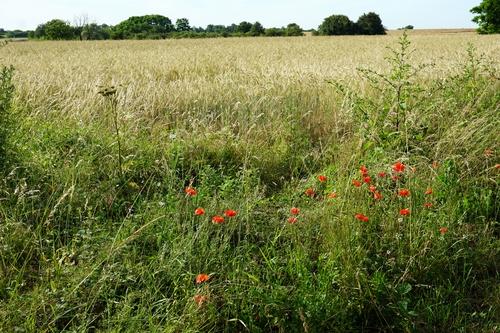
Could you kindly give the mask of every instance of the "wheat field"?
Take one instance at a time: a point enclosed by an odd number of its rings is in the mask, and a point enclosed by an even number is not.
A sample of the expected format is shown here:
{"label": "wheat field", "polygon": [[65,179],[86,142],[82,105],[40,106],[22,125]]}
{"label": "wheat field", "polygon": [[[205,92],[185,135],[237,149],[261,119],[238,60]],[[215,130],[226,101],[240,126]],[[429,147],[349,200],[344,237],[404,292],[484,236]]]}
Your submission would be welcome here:
{"label": "wheat field", "polygon": [[[133,119],[165,119],[167,113],[177,120],[190,119],[193,109],[196,117],[202,117],[233,113],[242,108],[256,114],[276,112],[282,108],[283,98],[291,94],[305,94],[304,98],[312,98],[308,92],[315,91],[326,108],[330,107],[328,89],[324,89],[326,80],[338,79],[347,81],[351,85],[363,85],[356,70],[361,67],[384,71],[388,69],[386,48],[394,45],[401,32],[392,32],[387,36],[276,38],[238,38],[207,40],[186,40],[103,42],[30,42],[13,44],[3,52],[5,61],[14,65],[18,70],[16,77],[19,100],[28,101],[34,113],[90,119],[101,110],[96,92],[99,86],[120,85],[124,114]],[[471,42],[481,54],[494,59],[500,52],[500,41],[497,36],[483,36],[468,32],[451,34],[436,32],[432,34],[415,32],[410,34],[415,50],[413,60],[416,64],[427,63],[436,64],[422,75],[422,79],[444,77],[455,69],[464,58],[467,45]]]}

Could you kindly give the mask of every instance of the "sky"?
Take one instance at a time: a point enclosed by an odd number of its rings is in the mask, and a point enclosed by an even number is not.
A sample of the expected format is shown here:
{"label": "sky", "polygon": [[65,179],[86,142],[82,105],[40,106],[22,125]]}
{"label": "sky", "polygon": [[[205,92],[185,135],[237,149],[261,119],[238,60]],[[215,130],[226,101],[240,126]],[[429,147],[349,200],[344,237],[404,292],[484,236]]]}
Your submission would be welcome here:
{"label": "sky", "polygon": [[114,25],[132,16],[151,14],[159,14],[169,17],[174,23],[177,18],[188,18],[192,26],[205,26],[209,24],[222,24],[227,25],[243,21],[260,22],[266,27],[280,27],[292,22],[297,23],[304,29],[317,28],[324,18],[333,14],[343,14],[348,16],[354,21],[364,13],[372,11],[380,15],[386,28],[393,29],[412,24],[417,28],[470,28],[476,26],[471,20],[473,16],[468,10],[480,3],[480,0],[311,0],[304,1],[292,0],[142,0],[0,0],[0,27],[9,30],[19,29],[32,31],[39,24],[55,18],[71,22],[77,17],[86,15],[91,22],[104,23]]}

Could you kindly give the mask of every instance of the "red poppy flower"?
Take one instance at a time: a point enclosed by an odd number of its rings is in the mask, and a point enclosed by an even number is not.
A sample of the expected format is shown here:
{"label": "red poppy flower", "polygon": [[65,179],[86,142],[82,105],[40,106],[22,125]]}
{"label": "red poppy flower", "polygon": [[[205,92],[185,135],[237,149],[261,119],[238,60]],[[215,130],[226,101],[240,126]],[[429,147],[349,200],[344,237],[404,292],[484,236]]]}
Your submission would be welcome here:
{"label": "red poppy flower", "polygon": [[298,215],[300,213],[300,209],[295,207],[294,207],[290,209],[290,213],[293,215]]}
{"label": "red poppy flower", "polygon": [[398,195],[402,197],[408,197],[410,195],[410,191],[407,189],[401,189],[398,191]]}
{"label": "red poppy flower", "polygon": [[369,220],[370,219],[366,216],[362,214],[359,213],[355,215],[355,218],[359,220],[364,222],[368,222]]}
{"label": "red poppy flower", "polygon": [[367,176],[368,174],[368,168],[364,165],[363,164],[360,168],[360,173],[361,171],[362,176]]}
{"label": "red poppy flower", "polygon": [[377,200],[381,200],[383,197],[381,193],[377,191],[375,192],[374,193],[374,199]]}
{"label": "red poppy flower", "polygon": [[202,295],[198,294],[193,297],[194,302],[199,306],[202,306],[207,300],[208,299],[207,296]]}
{"label": "red poppy flower", "polygon": [[369,191],[373,193],[376,191],[377,187],[373,185],[370,185],[369,187]]}
{"label": "red poppy flower", "polygon": [[333,193],[328,194],[328,198],[331,199],[337,198],[337,196],[338,196],[336,192],[331,192]]}
{"label": "red poppy flower", "polygon": [[428,188],[425,193],[425,195],[431,195],[433,192],[432,188]]}
{"label": "red poppy flower", "polygon": [[400,210],[400,215],[405,216],[411,215],[410,214],[410,210],[407,208],[403,209]]}
{"label": "red poppy flower", "polygon": [[442,235],[446,234],[448,232],[448,228],[446,227],[441,227],[439,230],[439,231],[441,234]]}
{"label": "red poppy flower", "polygon": [[205,209],[201,208],[197,208],[194,213],[196,216],[200,216],[205,214]]}
{"label": "red poppy flower", "polygon": [[356,187],[361,187],[362,185],[362,183],[358,180],[354,179],[353,181],[352,179],[352,184]]}
{"label": "red poppy flower", "polygon": [[426,208],[430,208],[433,207],[433,203],[429,202],[425,202],[427,203],[424,203],[424,207]]}
{"label": "red poppy flower", "polygon": [[295,217],[289,217],[287,221],[289,224],[294,224],[299,220]]}
{"label": "red poppy flower", "polygon": [[317,178],[319,181],[323,183],[327,181],[328,178],[327,177],[323,175],[319,175]]}
{"label": "red poppy flower", "polygon": [[316,194],[315,193],[314,189],[310,188],[308,188],[308,190],[307,188],[305,192],[304,192],[306,196],[312,197]]}
{"label": "red poppy flower", "polygon": [[205,282],[209,280],[210,278],[210,276],[206,274],[198,274],[196,278],[196,284],[200,284]]}
{"label": "red poppy flower", "polygon": [[496,169],[500,169],[500,164],[496,164],[495,167]]}
{"label": "red poppy flower", "polygon": [[371,182],[371,177],[369,176],[367,176],[363,178],[363,181],[368,184]]}
{"label": "red poppy flower", "polygon": [[398,175],[394,175],[390,178],[394,181],[396,181],[400,180],[400,177]]}
{"label": "red poppy flower", "polygon": [[393,170],[398,173],[403,172],[404,172],[406,166],[402,163],[399,161],[395,163],[392,167]]}
{"label": "red poppy flower", "polygon": [[184,191],[185,191],[186,195],[189,196],[193,197],[197,195],[197,190],[195,188],[191,187],[186,187]]}
{"label": "red poppy flower", "polygon": [[224,222],[224,217],[220,216],[216,216],[212,217],[212,222],[215,224],[223,224]]}
{"label": "red poppy flower", "polygon": [[237,215],[237,211],[233,210],[226,210],[224,213],[225,216],[228,217],[235,217]]}
{"label": "red poppy flower", "polygon": [[386,177],[387,174],[384,172],[380,172],[379,174],[378,172],[378,177],[382,178]]}

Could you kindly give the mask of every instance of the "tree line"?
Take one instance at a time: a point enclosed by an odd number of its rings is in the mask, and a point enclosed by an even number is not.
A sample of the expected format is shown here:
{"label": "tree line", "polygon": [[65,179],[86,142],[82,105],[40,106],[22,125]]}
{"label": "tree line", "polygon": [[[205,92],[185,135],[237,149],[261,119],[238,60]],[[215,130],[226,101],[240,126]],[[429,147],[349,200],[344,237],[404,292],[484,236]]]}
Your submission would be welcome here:
{"label": "tree line", "polygon": [[266,28],[259,22],[252,23],[245,21],[238,24],[224,25],[216,25],[210,24],[206,28],[191,26],[188,19],[184,18],[177,19],[175,24],[167,17],[160,15],[146,15],[144,16],[134,16],[114,26],[105,24],[89,23],[85,20],[78,20],[74,24],[58,19],[54,19],[39,25],[34,31],[18,32],[16,36],[10,35],[3,35],[8,38],[25,37],[43,40],[73,40],[142,39],[190,38],[233,37],[260,36],[304,36],[304,31],[297,23],[290,23],[286,27],[276,28]]}
{"label": "tree line", "polygon": [[[298,24],[292,23],[280,28],[265,28],[258,22],[251,23],[245,21],[227,26],[210,24],[206,28],[198,27],[192,27],[187,18],[180,18],[173,24],[169,18],[161,15],[147,15],[143,16],[133,16],[115,26],[104,24],[89,23],[87,17],[79,17],[73,25],[63,20],[55,19],[39,25],[34,31],[24,31],[20,30],[6,31],[0,28],[0,38],[24,38],[58,40],[69,40],[73,39],[88,40],[117,39],[150,39],[173,38],[195,38],[243,36],[302,36],[305,32]],[[356,23],[344,15],[333,15],[325,18],[317,30],[311,29],[312,35],[374,35],[385,34],[385,29],[378,14],[371,12],[359,17]],[[479,25],[478,32],[486,34],[491,33],[500,33],[500,0],[483,0],[480,4],[469,11],[477,15],[472,19]],[[408,25],[401,29],[413,29],[413,25]]]}
{"label": "tree line", "polygon": [[[285,27],[275,28],[277,27],[266,28],[259,22],[252,23],[245,21],[227,26],[210,24],[206,28],[191,26],[187,18],[176,19],[175,25],[168,17],[161,15],[145,15],[143,16],[133,16],[114,26],[104,24],[90,23],[86,17],[81,17],[72,24],[59,19],[54,19],[40,25],[33,31],[16,31],[15,36],[11,34],[10,38],[27,37],[31,39],[52,40],[91,40],[120,39],[150,39],[183,38],[237,37],[258,36],[267,36],[271,37],[282,36],[304,36],[304,31],[297,23],[290,23]],[[325,19],[317,30],[311,30],[313,35],[376,34],[385,34],[385,29],[379,16],[373,12],[364,15],[355,23],[351,22],[345,15],[333,15]]]}

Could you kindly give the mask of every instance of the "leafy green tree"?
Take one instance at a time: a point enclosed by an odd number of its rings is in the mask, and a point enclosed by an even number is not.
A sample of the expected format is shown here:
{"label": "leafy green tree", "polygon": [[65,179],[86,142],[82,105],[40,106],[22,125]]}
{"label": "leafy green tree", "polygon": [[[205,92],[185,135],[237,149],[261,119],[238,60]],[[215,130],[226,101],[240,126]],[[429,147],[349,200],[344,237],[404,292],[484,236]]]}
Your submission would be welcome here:
{"label": "leafy green tree", "polygon": [[285,31],[284,29],[276,28],[267,28],[269,29],[265,29],[265,31],[264,35],[268,37],[274,37],[285,36]]}
{"label": "leafy green tree", "polygon": [[324,19],[323,23],[319,27],[319,33],[322,35],[349,35],[354,34],[355,30],[355,25],[347,16],[343,15],[333,15]]}
{"label": "leafy green tree", "polygon": [[294,23],[289,23],[285,31],[285,34],[288,36],[303,36],[303,30],[298,24]]}
{"label": "leafy green tree", "polygon": [[197,33],[202,33],[206,31],[203,27],[199,27],[194,26],[192,27],[192,31],[193,31]]}
{"label": "leafy green tree", "polygon": [[369,35],[382,35],[386,34],[386,30],[382,24],[382,21],[379,15],[373,12],[370,12],[361,16],[360,16],[356,24],[357,32],[358,34]]}
{"label": "leafy green tree", "polygon": [[45,23],[44,27],[45,37],[52,40],[66,40],[75,38],[73,28],[66,22],[58,19],[55,19]]}
{"label": "leafy green tree", "polygon": [[237,25],[236,32],[243,34],[245,34],[251,31],[253,25],[250,23],[246,21],[242,21],[238,26]]}
{"label": "leafy green tree", "polygon": [[120,23],[113,28],[111,36],[114,39],[129,39],[134,38],[138,39],[153,38],[165,38],[169,32],[174,31],[174,26],[169,18],[161,15],[147,15],[143,16],[134,16]]}
{"label": "leafy green tree", "polygon": [[206,29],[206,32],[213,33],[223,33],[227,31],[227,28],[223,25],[214,25],[210,24],[212,25],[208,25]]}
{"label": "leafy green tree", "polygon": [[483,0],[479,5],[471,9],[472,14],[473,13],[478,15],[473,18],[473,21],[479,25],[478,32],[484,34],[500,33],[500,0]]}
{"label": "leafy green tree", "polygon": [[181,18],[176,20],[176,31],[181,32],[191,31],[192,30],[191,27],[187,18]]}
{"label": "leafy green tree", "polygon": [[265,30],[261,23],[259,22],[255,22],[251,27],[249,34],[252,36],[259,36],[263,34],[264,34]]}
{"label": "leafy green tree", "polygon": [[107,24],[99,25],[95,23],[91,23],[84,27],[81,33],[81,36],[82,40],[105,40],[110,38],[110,28]]}
{"label": "leafy green tree", "polygon": [[226,31],[229,33],[234,33],[238,31],[239,25],[235,25],[237,24],[234,24],[234,23],[229,26],[227,26]]}
{"label": "leafy green tree", "polygon": [[41,24],[39,25],[38,25],[34,32],[33,37],[39,39],[41,39],[46,38],[45,25],[46,24]]}

